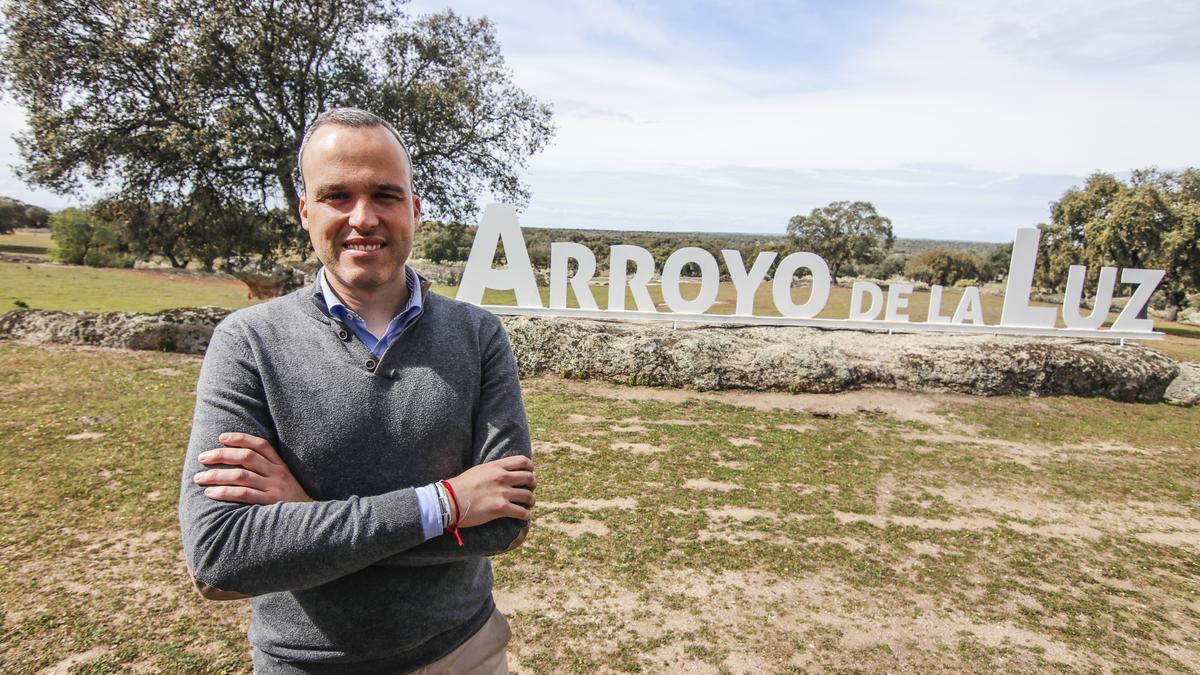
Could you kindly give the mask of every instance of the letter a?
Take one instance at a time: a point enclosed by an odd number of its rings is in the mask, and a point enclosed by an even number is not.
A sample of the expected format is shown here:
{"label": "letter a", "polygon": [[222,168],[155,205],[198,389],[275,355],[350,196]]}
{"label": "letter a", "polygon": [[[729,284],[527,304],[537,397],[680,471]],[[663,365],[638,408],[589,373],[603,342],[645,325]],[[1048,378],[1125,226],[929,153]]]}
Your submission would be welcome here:
{"label": "letter a", "polygon": [[[486,208],[471,249],[457,293],[456,299],[478,305],[482,303],[485,288],[515,291],[517,306],[543,308],[515,209],[511,205],[489,204]],[[502,239],[508,265],[507,269],[494,269],[492,265],[497,246]]]}

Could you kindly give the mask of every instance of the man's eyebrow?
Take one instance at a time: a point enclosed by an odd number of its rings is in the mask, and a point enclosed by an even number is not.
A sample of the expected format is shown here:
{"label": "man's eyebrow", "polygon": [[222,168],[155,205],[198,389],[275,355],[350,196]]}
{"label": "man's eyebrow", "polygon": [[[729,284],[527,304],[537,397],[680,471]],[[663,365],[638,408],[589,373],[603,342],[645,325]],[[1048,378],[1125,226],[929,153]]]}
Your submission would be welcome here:
{"label": "man's eyebrow", "polygon": [[[390,183],[376,183],[371,186],[372,191],[384,191],[395,192],[401,194],[407,194],[409,191],[407,187],[400,184]],[[333,192],[344,191],[348,189],[345,184],[336,183],[332,184],[319,185],[313,192],[319,197],[324,196]]]}
{"label": "man's eyebrow", "polygon": [[386,191],[397,192],[405,195],[408,191],[406,187],[399,184],[389,183],[379,183],[374,185],[374,189],[377,191]]}
{"label": "man's eyebrow", "polygon": [[341,184],[324,184],[318,186],[313,192],[319,197],[324,196],[332,192],[344,190],[345,186]]}

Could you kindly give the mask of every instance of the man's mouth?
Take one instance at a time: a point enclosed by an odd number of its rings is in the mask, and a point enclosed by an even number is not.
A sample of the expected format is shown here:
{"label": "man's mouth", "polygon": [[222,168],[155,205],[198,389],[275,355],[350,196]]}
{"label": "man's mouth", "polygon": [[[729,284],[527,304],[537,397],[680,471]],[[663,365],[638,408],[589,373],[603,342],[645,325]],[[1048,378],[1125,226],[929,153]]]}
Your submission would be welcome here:
{"label": "man's mouth", "polygon": [[355,251],[369,252],[374,251],[385,246],[385,242],[365,240],[348,240],[342,244],[347,249]]}

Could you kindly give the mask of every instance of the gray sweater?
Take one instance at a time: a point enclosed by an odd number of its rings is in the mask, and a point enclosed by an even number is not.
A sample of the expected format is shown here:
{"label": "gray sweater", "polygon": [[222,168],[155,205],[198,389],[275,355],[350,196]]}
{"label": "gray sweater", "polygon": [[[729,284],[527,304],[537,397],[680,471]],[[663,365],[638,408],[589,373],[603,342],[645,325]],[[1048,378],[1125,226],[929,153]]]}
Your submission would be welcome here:
{"label": "gray sweater", "polygon": [[[485,622],[493,607],[490,556],[518,542],[525,522],[506,518],[461,531],[464,548],[448,534],[424,542],[414,487],[457,475],[470,466],[513,454],[531,455],[530,439],[512,351],[499,319],[485,310],[431,293],[423,281],[424,312],[379,359],[326,312],[316,284],[269,302],[234,312],[216,328],[200,371],[193,425],[182,476],[179,512],[186,560],[198,584],[253,596],[249,640],[284,673],[290,661],[306,672],[391,672],[416,668],[451,652]],[[221,432],[244,432],[268,439],[314,502],[250,505],[209,499],[191,477],[207,468],[196,460],[201,452],[218,447]]]}

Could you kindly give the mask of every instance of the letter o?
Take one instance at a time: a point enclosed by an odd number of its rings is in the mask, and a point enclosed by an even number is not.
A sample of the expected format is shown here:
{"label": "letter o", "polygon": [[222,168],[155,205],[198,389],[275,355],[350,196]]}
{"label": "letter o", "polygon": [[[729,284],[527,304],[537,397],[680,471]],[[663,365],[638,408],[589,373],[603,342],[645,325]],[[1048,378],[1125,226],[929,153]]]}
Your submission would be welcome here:
{"label": "letter o", "polygon": [[[825,307],[830,293],[831,279],[828,267],[822,258],[812,252],[799,252],[786,256],[776,268],[773,280],[773,300],[778,311],[785,317],[798,318],[813,318]],[[812,289],[809,299],[802,305],[794,304],[791,295],[791,284],[793,275],[801,266],[810,269],[812,274]]]}
{"label": "letter o", "polygon": [[[716,258],[706,250],[698,247],[684,247],[672,253],[665,262],[661,278],[664,301],[673,312],[702,314],[709,309],[717,299],[719,288],[720,270]],[[701,271],[701,279],[700,290],[696,298],[690,301],[683,298],[679,289],[681,270],[689,263],[696,263]]]}

